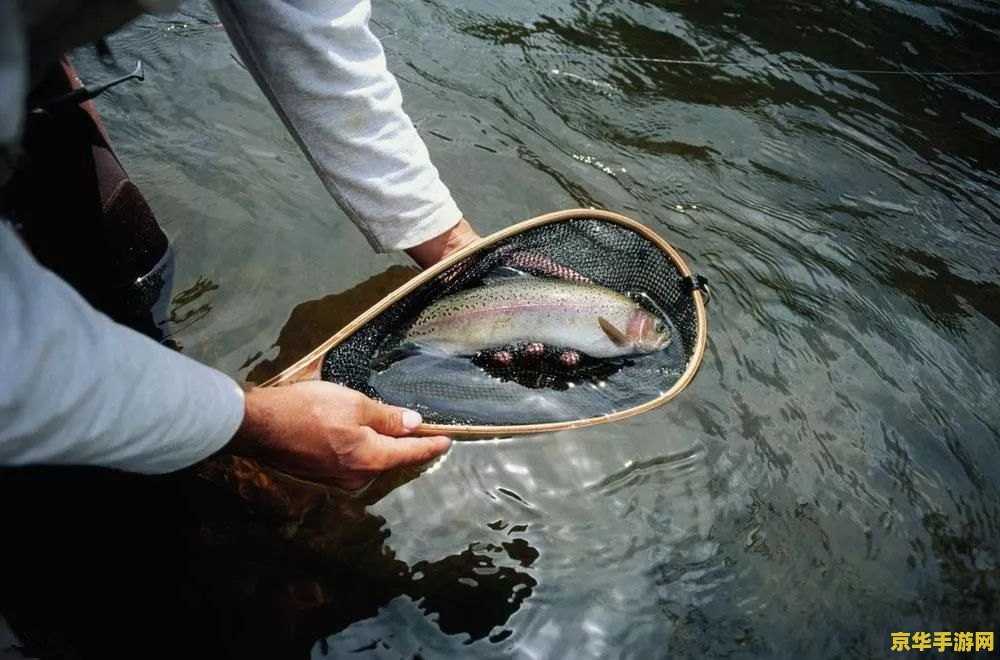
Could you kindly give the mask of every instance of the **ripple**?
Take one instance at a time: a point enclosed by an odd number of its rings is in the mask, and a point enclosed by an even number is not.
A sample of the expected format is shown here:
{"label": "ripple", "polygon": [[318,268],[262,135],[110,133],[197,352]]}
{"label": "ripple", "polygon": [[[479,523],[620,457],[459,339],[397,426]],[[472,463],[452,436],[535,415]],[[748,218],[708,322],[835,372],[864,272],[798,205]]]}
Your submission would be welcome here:
{"label": "ripple", "polygon": [[[240,632],[229,640],[251,657],[282,657],[305,644],[316,655],[649,657],[872,657],[885,653],[886,631],[995,624],[1000,500],[1000,374],[1000,222],[997,77],[925,73],[982,70],[1000,41],[995,3],[858,2],[838,5],[797,2],[747,8],[706,3],[479,2],[386,0],[372,9],[410,113],[464,212],[483,234],[557,207],[594,206],[627,212],[665,236],[713,286],[708,351],[697,380],[671,404],[616,425],[488,443],[462,443],[431,473],[390,475],[370,501],[314,505],[290,517],[198,502],[197,535],[174,561],[190,567],[191,593],[221,594],[225,609],[194,599],[189,616],[212,623],[223,609]],[[236,375],[277,344],[303,353],[347,314],[341,293],[382,272],[396,257],[374,257],[319,184],[218,29],[207,1],[170,17],[144,19],[111,40],[118,58],[148,61],[148,81],[103,96],[99,105],[123,158],[172,237],[177,253],[177,339],[188,354]],[[93,56],[80,54],[80,71],[95,80],[107,73]],[[285,321],[299,302],[317,311],[314,324]]]}

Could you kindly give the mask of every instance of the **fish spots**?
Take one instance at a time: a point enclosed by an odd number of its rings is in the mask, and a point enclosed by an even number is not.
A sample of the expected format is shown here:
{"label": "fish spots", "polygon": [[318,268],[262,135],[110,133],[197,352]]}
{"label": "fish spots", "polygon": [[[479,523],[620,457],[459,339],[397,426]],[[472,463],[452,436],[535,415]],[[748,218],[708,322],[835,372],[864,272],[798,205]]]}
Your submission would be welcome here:
{"label": "fish spots", "polygon": [[510,365],[513,361],[513,356],[511,352],[504,350],[500,350],[493,354],[493,359],[497,364],[505,366]]}
{"label": "fish spots", "polygon": [[580,363],[580,354],[575,351],[565,351],[560,355],[559,362],[565,367],[573,367]]}
{"label": "fish spots", "polygon": [[528,348],[521,358],[544,352],[546,346],[560,346],[600,358],[619,356],[656,349],[631,341],[623,341],[620,332],[611,337],[594,320],[603,317],[616,329],[628,327],[629,319],[641,309],[635,301],[622,293],[590,283],[528,277],[465,289],[430,304],[415,320],[404,338],[456,355],[472,355],[478,351],[517,344],[540,344]]}

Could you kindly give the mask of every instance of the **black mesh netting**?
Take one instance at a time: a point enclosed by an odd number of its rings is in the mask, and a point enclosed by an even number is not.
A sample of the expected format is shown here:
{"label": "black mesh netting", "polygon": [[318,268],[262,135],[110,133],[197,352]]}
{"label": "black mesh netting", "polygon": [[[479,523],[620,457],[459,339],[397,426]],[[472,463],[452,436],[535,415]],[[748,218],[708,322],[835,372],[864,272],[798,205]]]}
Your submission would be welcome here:
{"label": "black mesh netting", "polygon": [[[643,405],[667,391],[684,372],[695,351],[698,325],[693,295],[676,263],[654,243],[627,227],[605,220],[579,217],[536,226],[477,251],[400,299],[325,355],[321,378],[351,387],[371,397],[422,412],[426,423],[503,426],[569,421],[597,417]],[[546,345],[541,352],[521,344],[495,347],[469,355],[443,355],[414,349],[403,340],[409,328],[424,309],[444,297],[472,287],[509,280],[503,278],[552,278],[589,282],[623,293],[668,324],[672,337],[663,349],[647,354],[600,359],[583,354],[569,364],[565,347]]]}

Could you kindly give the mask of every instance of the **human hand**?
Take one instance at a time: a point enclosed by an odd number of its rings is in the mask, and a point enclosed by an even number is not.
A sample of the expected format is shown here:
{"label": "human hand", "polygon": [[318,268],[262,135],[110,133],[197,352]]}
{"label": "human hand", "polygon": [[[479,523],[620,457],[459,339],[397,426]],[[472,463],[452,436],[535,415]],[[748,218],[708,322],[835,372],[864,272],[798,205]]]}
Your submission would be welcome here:
{"label": "human hand", "polygon": [[475,232],[467,220],[463,217],[454,227],[434,238],[406,250],[407,254],[419,265],[423,268],[432,266],[450,254],[480,239],[479,235]]}
{"label": "human hand", "polygon": [[393,468],[424,463],[445,452],[452,442],[444,436],[408,437],[421,423],[420,415],[416,412],[376,402],[351,389],[323,381],[308,381],[285,386],[253,389],[246,393],[244,420],[228,447],[233,453],[252,456],[276,468],[294,475],[329,480],[345,490],[355,490],[364,486],[379,473]]}

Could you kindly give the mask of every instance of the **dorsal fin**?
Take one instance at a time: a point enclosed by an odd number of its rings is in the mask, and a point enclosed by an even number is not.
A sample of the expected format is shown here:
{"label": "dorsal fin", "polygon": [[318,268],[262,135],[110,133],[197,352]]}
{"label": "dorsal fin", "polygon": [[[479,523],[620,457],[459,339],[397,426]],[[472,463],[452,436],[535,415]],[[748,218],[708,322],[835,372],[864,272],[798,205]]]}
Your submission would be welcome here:
{"label": "dorsal fin", "polygon": [[494,269],[482,278],[482,284],[488,286],[497,284],[506,283],[516,280],[520,280],[532,278],[531,275],[515,268],[505,266],[501,266]]}

